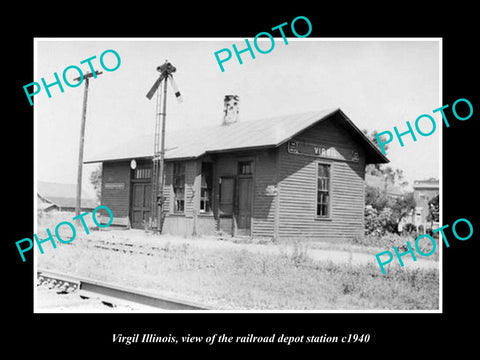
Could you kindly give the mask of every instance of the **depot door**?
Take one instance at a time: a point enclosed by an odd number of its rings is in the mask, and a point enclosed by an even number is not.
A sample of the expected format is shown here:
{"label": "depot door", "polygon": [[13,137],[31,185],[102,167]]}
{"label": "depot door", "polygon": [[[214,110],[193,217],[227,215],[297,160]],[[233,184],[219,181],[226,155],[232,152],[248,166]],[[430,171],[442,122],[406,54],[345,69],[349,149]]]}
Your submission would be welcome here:
{"label": "depot door", "polygon": [[132,193],[132,204],[131,215],[132,223],[131,225],[133,228],[144,229],[146,224],[149,220],[151,209],[151,204],[152,198],[151,191],[152,187],[150,182],[133,182],[132,185],[133,186]]}
{"label": "depot door", "polygon": [[251,235],[251,225],[252,203],[252,183],[253,185],[252,177],[247,177],[239,176],[238,181],[238,203],[237,226],[237,235]]}

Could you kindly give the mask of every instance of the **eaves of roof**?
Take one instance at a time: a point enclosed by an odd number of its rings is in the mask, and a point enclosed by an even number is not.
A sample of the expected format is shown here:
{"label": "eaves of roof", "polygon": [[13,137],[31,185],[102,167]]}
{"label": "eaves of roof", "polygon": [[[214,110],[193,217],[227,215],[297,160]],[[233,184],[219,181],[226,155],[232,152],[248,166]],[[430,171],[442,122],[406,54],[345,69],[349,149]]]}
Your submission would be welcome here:
{"label": "eaves of roof", "polygon": [[[294,114],[249,121],[240,121],[236,123],[222,126],[218,125],[180,130],[166,133],[165,160],[182,159],[194,159],[206,154],[277,147],[296,136],[300,133],[333,115],[338,115],[339,121],[343,122],[346,127],[364,145],[367,155],[367,163],[385,163],[389,161],[371,141],[355,125],[339,108],[319,111],[312,111],[299,114]],[[115,161],[144,158],[153,158],[153,133],[129,141],[113,148],[103,154],[99,154],[86,159],[83,163],[90,163],[108,161]]]}

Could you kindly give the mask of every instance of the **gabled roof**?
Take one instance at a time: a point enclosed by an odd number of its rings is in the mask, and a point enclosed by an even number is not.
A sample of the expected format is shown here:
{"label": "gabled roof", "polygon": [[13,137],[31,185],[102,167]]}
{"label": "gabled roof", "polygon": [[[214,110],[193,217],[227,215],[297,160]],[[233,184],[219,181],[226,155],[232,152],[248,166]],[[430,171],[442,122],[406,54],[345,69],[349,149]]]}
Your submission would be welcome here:
{"label": "gabled roof", "polygon": [[56,209],[60,208],[55,204],[51,202],[37,194],[37,210],[43,211],[47,211],[51,209]]}
{"label": "gabled roof", "polygon": [[[249,121],[241,121],[228,125],[218,125],[199,128],[184,129],[177,131],[166,132],[165,149],[165,160],[176,159],[197,158],[208,153],[275,147],[279,146],[303,131],[335,114],[339,115],[338,119],[355,135],[364,147],[367,154],[367,163],[384,163],[389,161],[380,151],[353,123],[340,109],[321,110]],[[117,160],[125,160],[135,158],[152,158],[154,141],[153,134],[135,138],[104,153],[93,156],[83,162],[88,163]]]}
{"label": "gabled roof", "polygon": [[[61,208],[75,208],[76,204],[76,185],[74,184],[55,183],[53,182],[37,181],[37,196],[43,201],[56,205]],[[86,209],[93,209],[98,205],[98,201],[82,190],[81,208]]]}
{"label": "gabled roof", "polygon": [[429,178],[431,179],[421,180],[415,180],[413,186],[414,190],[425,189],[434,189],[438,190],[439,188],[439,180],[435,178]]}

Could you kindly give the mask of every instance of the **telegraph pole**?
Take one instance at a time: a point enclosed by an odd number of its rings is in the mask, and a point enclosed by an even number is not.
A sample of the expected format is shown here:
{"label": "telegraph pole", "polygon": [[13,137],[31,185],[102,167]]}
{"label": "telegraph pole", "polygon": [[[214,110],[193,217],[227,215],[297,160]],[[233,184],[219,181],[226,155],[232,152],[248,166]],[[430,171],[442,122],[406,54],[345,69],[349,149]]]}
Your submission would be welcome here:
{"label": "telegraph pole", "polygon": [[[76,199],[76,208],[75,212],[77,216],[80,214],[81,208],[81,200],[82,178],[83,161],[84,143],[84,139],[86,120],[86,114],[88,94],[89,79],[95,75],[91,72],[89,72],[82,76],[84,77],[78,77],[73,80],[80,81],[85,80],[82,116],[80,134],[79,148],[78,165],[77,176]],[[95,70],[95,74],[99,75],[103,73]]]}

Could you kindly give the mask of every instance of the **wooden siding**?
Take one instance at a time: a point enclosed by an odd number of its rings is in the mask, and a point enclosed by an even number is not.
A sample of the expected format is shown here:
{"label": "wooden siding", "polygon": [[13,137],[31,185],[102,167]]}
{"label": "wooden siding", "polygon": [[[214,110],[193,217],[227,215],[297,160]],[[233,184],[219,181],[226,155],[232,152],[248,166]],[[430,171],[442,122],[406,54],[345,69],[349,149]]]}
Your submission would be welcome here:
{"label": "wooden siding", "polygon": [[[173,190],[172,186],[173,162],[166,161],[164,190],[166,215],[164,226],[165,233],[187,236],[191,236],[196,228],[197,235],[213,235],[216,230],[224,230],[230,234],[234,223],[231,218],[218,218],[219,186],[219,178],[231,176],[238,179],[238,161],[253,161],[253,195],[251,213],[251,235],[255,237],[270,237],[332,240],[364,235],[364,193],[365,159],[364,151],[356,141],[357,135],[335,122],[334,116],[296,135],[292,140],[344,149],[346,154],[352,151],[358,151],[359,162],[323,158],[312,156],[288,153],[286,143],[275,149],[239,152],[221,153],[198,159],[185,161],[185,212],[181,214],[173,214]],[[128,160],[119,162],[103,162],[102,203],[112,209],[114,217],[129,217],[131,172]],[[317,190],[317,167],[319,162],[331,164],[329,219],[319,218],[316,214]],[[198,214],[200,197],[201,163],[207,159],[213,161],[214,168],[212,203],[213,214]],[[235,199],[234,212],[238,210],[238,199]],[[106,183],[112,183],[109,188],[104,187]]]}
{"label": "wooden siding", "polygon": [[200,162],[196,160],[186,161],[185,168],[185,216],[189,217],[193,217],[194,203],[194,198],[198,198],[200,194],[200,191],[195,191],[195,182],[197,175],[200,176],[201,167],[196,165]]}
{"label": "wooden siding", "polygon": [[215,234],[216,228],[216,223],[214,217],[207,217],[202,215],[197,217],[196,224],[194,226],[194,218],[178,215],[169,215],[165,220],[163,230],[163,234],[170,234],[178,236],[187,237],[193,236],[193,230],[196,225],[196,230],[197,236],[210,236]]}
{"label": "wooden siding", "polygon": [[[130,180],[131,172],[129,162],[121,162],[104,162],[102,169],[102,180],[101,203],[109,207],[113,214],[114,218],[119,217],[129,217],[130,195]],[[123,188],[121,188],[117,185],[113,188],[109,188],[108,183],[123,184]]]}
{"label": "wooden siding", "polygon": [[173,163],[169,162],[165,162],[165,170],[164,195],[165,201],[164,206],[165,212],[169,213],[173,212],[173,189],[172,185],[173,171]]}
{"label": "wooden siding", "polygon": [[[215,209],[218,204],[219,198],[219,177],[237,177],[239,161],[253,161],[253,172],[252,176],[253,184],[253,193],[251,213],[251,235],[255,237],[274,237],[275,200],[275,196],[268,196],[266,192],[267,186],[276,186],[276,149],[268,150],[222,154],[216,156],[214,181]],[[219,229],[227,233],[231,233],[232,229],[232,220],[229,218],[219,218],[218,223]],[[238,210],[238,199],[235,199],[234,210],[235,214]],[[236,184],[236,189],[238,185],[238,178]]]}
{"label": "wooden siding", "polygon": [[[196,232],[198,236],[207,235],[214,235],[216,228],[216,222],[213,215],[203,214],[199,214],[200,198],[200,187],[201,167],[202,159],[185,161],[185,213],[173,213],[173,188],[172,184],[173,174],[173,162],[166,162],[165,175],[165,182],[164,191],[166,200],[165,207],[167,212],[163,229],[165,234],[173,234],[187,237],[192,235]],[[196,220],[194,217],[196,212]]]}
{"label": "wooden siding", "polygon": [[[185,211],[182,213],[175,213],[176,216],[183,216],[191,217],[193,216],[195,189],[195,180],[200,170],[197,165],[198,161],[194,160],[185,161]],[[173,197],[174,197],[172,181],[173,181],[173,162],[166,162],[165,169],[165,182],[164,186],[165,208],[168,214],[173,214]]]}
{"label": "wooden siding", "polygon": [[[238,158],[231,154],[220,154],[216,156],[214,180],[213,189],[214,187],[214,211],[217,222],[217,229],[222,233],[229,234],[231,235],[233,233],[234,229],[233,217],[229,216],[230,217],[220,217],[219,212],[220,189],[220,185],[219,181],[221,177],[236,177],[237,173],[237,166]],[[234,213],[236,205],[234,197],[233,209]]]}
{"label": "wooden siding", "polygon": [[[216,162],[216,167],[217,177],[228,176],[237,176],[237,164],[239,159],[246,160],[244,153],[236,157],[235,154],[223,154],[217,155]],[[253,160],[251,156],[247,159],[251,159]]]}
{"label": "wooden siding", "polygon": [[259,237],[274,237],[275,205],[276,197],[267,194],[267,187],[270,186],[276,187],[277,183],[276,169],[277,153],[275,150],[257,152],[255,159],[254,186],[254,196],[252,216],[252,236]]}
{"label": "wooden siding", "polygon": [[233,230],[233,219],[231,218],[219,218],[218,221],[218,229],[220,233],[229,234],[231,235]]}
{"label": "wooden siding", "polygon": [[[364,231],[364,180],[365,158],[363,151],[348,132],[331,120],[327,120],[297,135],[294,139],[329,146],[348,148],[359,152],[359,162],[342,161],[288,153],[286,144],[279,147],[279,237],[284,238],[304,238],[330,240],[341,238],[351,238],[355,236],[362,236]],[[330,215],[328,219],[324,219],[316,217],[317,181],[317,167],[319,162],[331,164],[330,185]]]}
{"label": "wooden siding", "polygon": [[[216,161],[214,183],[216,208],[217,228],[226,234],[232,234],[237,223],[236,218],[230,217],[225,217],[219,218],[218,207],[220,188],[219,179],[222,177],[235,177],[235,184],[233,210],[234,216],[236,216],[238,212],[238,161],[253,161],[253,173],[252,178],[255,182],[256,163],[255,165],[255,152],[235,152],[233,153],[219,154],[215,157]],[[252,210],[255,205],[255,200],[253,195],[252,204]],[[251,215],[253,218],[253,210]]]}

